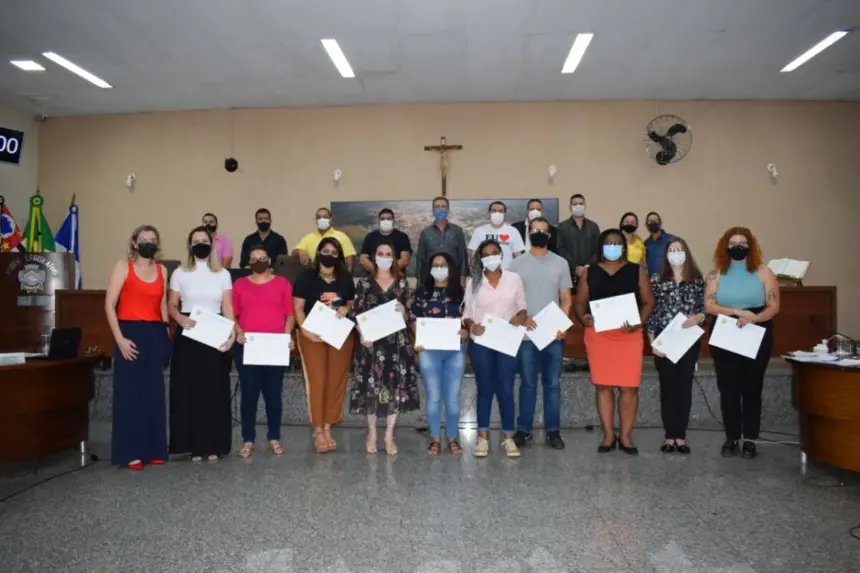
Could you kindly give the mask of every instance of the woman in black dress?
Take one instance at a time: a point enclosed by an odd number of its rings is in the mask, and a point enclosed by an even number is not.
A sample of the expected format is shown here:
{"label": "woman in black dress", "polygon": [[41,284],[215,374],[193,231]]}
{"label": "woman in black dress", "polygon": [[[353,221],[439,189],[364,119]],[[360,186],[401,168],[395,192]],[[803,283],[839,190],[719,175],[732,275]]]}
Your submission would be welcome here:
{"label": "woman in black dress", "polygon": [[[367,416],[368,430],[366,449],[371,454],[377,452],[377,437],[376,428],[377,416],[386,416],[385,450],[388,455],[393,456],[398,452],[394,439],[394,429],[398,413],[418,409],[420,405],[417,381],[417,368],[408,329],[404,329],[375,342],[361,341],[361,345],[357,348],[350,377],[350,411],[354,414],[363,414]],[[406,316],[406,307],[409,296],[407,282],[398,266],[393,265],[395,255],[391,244],[383,243],[376,248],[373,275],[360,279],[357,285],[352,317],[392,301],[397,300],[397,310]]]}

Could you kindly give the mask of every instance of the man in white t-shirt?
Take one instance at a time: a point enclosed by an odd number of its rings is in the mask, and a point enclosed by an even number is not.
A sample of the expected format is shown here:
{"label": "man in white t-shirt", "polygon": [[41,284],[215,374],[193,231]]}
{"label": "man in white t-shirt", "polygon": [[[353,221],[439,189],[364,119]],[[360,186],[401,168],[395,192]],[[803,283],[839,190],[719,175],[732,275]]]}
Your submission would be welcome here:
{"label": "man in white t-shirt", "polygon": [[475,253],[482,242],[491,238],[500,244],[502,252],[502,268],[506,268],[514,258],[524,253],[525,249],[522,237],[514,227],[505,223],[506,207],[502,201],[493,201],[489,207],[490,223],[482,225],[476,229],[470,240],[468,247],[470,262],[474,259]]}

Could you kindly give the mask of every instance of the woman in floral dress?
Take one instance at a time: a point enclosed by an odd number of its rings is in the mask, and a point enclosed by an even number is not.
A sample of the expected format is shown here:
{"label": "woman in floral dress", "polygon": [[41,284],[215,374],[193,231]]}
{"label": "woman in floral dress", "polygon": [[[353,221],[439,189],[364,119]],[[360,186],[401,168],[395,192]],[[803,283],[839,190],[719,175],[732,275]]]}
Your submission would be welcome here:
{"label": "woman in floral dress", "polygon": [[[408,328],[373,342],[362,340],[356,351],[350,378],[350,413],[367,416],[368,430],[366,445],[367,453],[372,454],[377,452],[377,416],[386,416],[385,448],[387,455],[394,456],[398,451],[393,435],[398,413],[420,408],[417,380],[417,368]],[[396,307],[407,319],[406,304],[409,297],[407,282],[398,266],[394,264],[393,246],[383,242],[376,249],[372,276],[360,279],[357,285],[352,313],[353,317],[376,307],[397,300]]]}

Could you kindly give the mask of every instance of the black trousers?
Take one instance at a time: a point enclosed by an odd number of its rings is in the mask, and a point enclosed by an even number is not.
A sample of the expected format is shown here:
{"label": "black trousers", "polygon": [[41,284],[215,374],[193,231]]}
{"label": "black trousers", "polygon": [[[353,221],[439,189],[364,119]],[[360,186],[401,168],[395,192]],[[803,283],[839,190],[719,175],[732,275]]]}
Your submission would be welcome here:
{"label": "black trousers", "polygon": [[[771,321],[758,324],[766,329],[762,342],[756,357],[752,359],[711,346],[711,353],[713,358],[720,398],[721,411],[727,440],[738,440],[742,437],[747,440],[755,440],[759,437],[761,421],[763,383],[773,346],[773,325]],[[759,312],[763,309],[748,309],[754,312]]]}
{"label": "black trousers", "polygon": [[678,362],[673,364],[669,359],[655,356],[654,361],[658,374],[660,386],[661,415],[665,433],[665,439],[672,440],[678,439],[685,440],[688,427],[691,407],[693,378],[701,347],[701,339],[690,348]]}

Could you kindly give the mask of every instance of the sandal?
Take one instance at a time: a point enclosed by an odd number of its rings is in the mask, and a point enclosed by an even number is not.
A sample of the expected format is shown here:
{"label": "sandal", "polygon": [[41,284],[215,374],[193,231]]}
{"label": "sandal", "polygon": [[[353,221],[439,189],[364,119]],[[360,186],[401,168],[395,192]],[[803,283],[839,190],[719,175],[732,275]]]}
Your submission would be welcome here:
{"label": "sandal", "polygon": [[449,453],[455,456],[461,456],[463,452],[462,448],[459,443],[456,439],[448,439],[448,447]]}
{"label": "sandal", "polygon": [[317,431],[314,435],[314,447],[317,454],[321,454],[330,451],[329,443],[322,431]]}
{"label": "sandal", "polygon": [[221,456],[217,455],[212,454],[214,455],[210,455],[207,457],[207,461],[210,463],[214,463],[219,461]]}
{"label": "sandal", "polygon": [[441,448],[440,441],[437,439],[433,439],[430,443],[427,449],[428,456],[435,457],[439,456]]}
{"label": "sandal", "polygon": [[335,451],[337,448],[337,444],[336,440],[332,436],[331,429],[325,430],[324,428],[323,433],[327,441],[329,451]]}
{"label": "sandal", "polygon": [[376,454],[378,450],[377,449],[377,440],[375,434],[372,438],[369,434],[366,440],[366,450],[367,454]]}
{"label": "sandal", "polygon": [[202,456],[196,455],[190,458],[192,463],[201,463],[203,460]]}
{"label": "sandal", "polygon": [[238,453],[239,458],[247,459],[251,457],[253,452],[253,444],[249,442],[245,442]]}
{"label": "sandal", "polygon": [[269,451],[272,455],[279,456],[283,455],[286,452],[278,440],[270,440],[268,448]]}
{"label": "sandal", "polygon": [[393,435],[390,440],[386,438],[385,441],[385,450],[387,455],[392,457],[398,455],[398,449],[395,441],[394,440]]}

